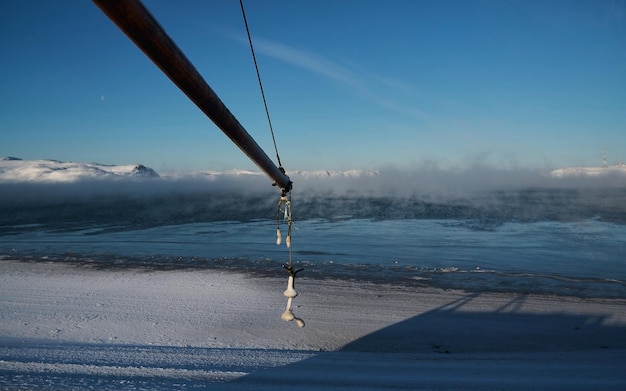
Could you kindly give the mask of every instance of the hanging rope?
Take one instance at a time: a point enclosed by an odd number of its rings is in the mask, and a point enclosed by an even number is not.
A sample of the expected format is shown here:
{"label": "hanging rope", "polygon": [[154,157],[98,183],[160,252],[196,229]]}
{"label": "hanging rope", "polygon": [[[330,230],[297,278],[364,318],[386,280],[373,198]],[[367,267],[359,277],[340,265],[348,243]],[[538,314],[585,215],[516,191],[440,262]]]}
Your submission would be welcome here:
{"label": "hanging rope", "polygon": [[[293,222],[291,211],[291,195],[288,189],[284,189],[279,200],[277,207],[277,236],[276,245],[282,244],[282,235],[280,230],[281,220],[287,224],[287,235],[285,239],[285,243],[289,252],[289,259],[288,264],[283,266],[289,274],[287,289],[282,293],[287,299],[287,303],[285,311],[281,314],[281,319],[285,321],[295,321],[298,327],[302,328],[306,325],[303,320],[295,316],[292,311],[292,304],[293,300],[298,294],[294,288],[295,278],[297,273],[304,269],[294,270],[293,265],[291,239]],[[285,171],[280,160],[276,140],[271,121],[258,66],[243,4],[243,0],[240,0],[241,9],[256,72],[268,122],[275,150],[278,163],[278,167],[284,175]]]}
{"label": "hanging rope", "polygon": [[269,126],[274,146],[278,164],[279,168],[282,169],[282,166],[279,155],[276,141],[265,96],[261,78],[258,66],[248,25],[244,7],[243,0],[240,0],[241,9],[250,47],[256,71],[258,81],[262,97]]}
{"label": "hanging rope", "polygon": [[282,241],[282,235],[280,229],[281,220],[287,223],[287,235],[285,239],[285,243],[289,250],[289,263],[283,266],[289,274],[287,289],[282,293],[287,299],[287,305],[285,310],[281,316],[281,319],[287,321],[295,321],[298,326],[302,328],[306,325],[303,320],[295,316],[291,310],[292,302],[294,298],[298,295],[294,287],[295,280],[297,273],[303,270],[303,269],[294,270],[293,266],[292,255],[291,237],[293,222],[291,212],[291,200],[290,195],[283,194],[280,199],[277,206],[277,237],[276,244],[280,245]]}

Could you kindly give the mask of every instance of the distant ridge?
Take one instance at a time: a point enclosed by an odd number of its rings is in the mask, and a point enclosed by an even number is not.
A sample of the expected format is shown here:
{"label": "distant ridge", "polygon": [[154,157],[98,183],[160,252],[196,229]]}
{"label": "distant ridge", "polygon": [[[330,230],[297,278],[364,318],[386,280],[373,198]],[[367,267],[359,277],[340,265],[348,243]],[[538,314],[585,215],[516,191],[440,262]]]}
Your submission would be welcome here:
{"label": "distant ridge", "polygon": [[626,164],[620,164],[611,166],[589,167],[571,167],[554,170],[550,172],[550,176],[555,177],[578,177],[582,176],[587,177],[593,177],[611,175],[617,174],[626,175]]}
{"label": "distant ridge", "polygon": [[[81,180],[104,178],[135,178],[139,177],[152,178],[157,178],[161,176],[154,170],[141,164],[125,165],[108,165],[97,163],[67,162],[51,159],[25,160],[15,157],[0,157],[0,182],[73,182]],[[381,172],[374,170],[362,170],[355,169],[346,171],[330,170],[314,170],[310,171],[298,170],[286,173],[292,178],[310,179],[321,178],[354,178],[378,176]],[[185,173],[181,175],[165,175],[169,177],[201,177],[212,178],[228,176],[263,176],[263,172],[251,170],[234,169],[221,171],[207,170]]]}
{"label": "distant ridge", "polygon": [[107,165],[96,163],[64,162],[56,160],[44,159],[46,160],[24,160],[14,157],[4,157],[0,159],[0,182],[73,182],[86,179],[111,178],[156,178],[160,176],[156,171],[141,164],[123,165]]}
{"label": "distant ridge", "polygon": [[354,169],[354,170],[337,171],[335,170],[325,170],[303,171],[299,170],[295,172],[291,175],[309,178],[314,177],[352,177],[350,178],[376,176],[380,174],[380,171],[358,170]]}
{"label": "distant ridge", "polygon": [[[352,170],[339,171],[335,170],[318,170],[306,171],[304,170],[288,171],[287,175],[291,177],[312,178],[335,177],[352,177],[375,176],[381,173],[377,171],[359,170],[356,169]],[[207,171],[199,171],[192,174],[195,175],[218,176],[227,175],[233,175],[237,176],[250,175],[264,175],[262,172],[258,171],[235,169],[230,170],[218,171],[205,170]]]}

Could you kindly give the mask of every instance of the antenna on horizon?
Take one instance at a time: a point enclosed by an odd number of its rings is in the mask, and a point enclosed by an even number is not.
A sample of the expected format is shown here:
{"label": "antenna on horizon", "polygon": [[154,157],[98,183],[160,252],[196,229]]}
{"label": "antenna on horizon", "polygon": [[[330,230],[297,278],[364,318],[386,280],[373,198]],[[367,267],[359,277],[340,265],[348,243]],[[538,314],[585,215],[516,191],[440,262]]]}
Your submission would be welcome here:
{"label": "antenna on horizon", "polygon": [[602,167],[606,168],[607,166],[608,168],[607,161],[607,157],[606,148],[603,152],[603,163]]}

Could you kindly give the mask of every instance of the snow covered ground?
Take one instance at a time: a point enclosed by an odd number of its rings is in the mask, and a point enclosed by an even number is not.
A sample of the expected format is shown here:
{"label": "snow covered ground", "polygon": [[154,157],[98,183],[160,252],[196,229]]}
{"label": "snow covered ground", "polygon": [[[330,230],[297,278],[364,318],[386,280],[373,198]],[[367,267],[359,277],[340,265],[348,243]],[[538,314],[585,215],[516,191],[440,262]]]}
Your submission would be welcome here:
{"label": "snow covered ground", "polygon": [[270,279],[216,270],[153,271],[148,269],[96,269],[92,267],[49,263],[25,263],[6,260],[0,261],[0,389],[70,390],[75,389],[228,389],[232,390],[407,389],[473,389],[626,390],[626,301],[512,294],[473,294],[457,291],[358,283],[354,281],[297,279],[294,313],[306,321],[305,329],[279,319],[285,305],[286,275]]}

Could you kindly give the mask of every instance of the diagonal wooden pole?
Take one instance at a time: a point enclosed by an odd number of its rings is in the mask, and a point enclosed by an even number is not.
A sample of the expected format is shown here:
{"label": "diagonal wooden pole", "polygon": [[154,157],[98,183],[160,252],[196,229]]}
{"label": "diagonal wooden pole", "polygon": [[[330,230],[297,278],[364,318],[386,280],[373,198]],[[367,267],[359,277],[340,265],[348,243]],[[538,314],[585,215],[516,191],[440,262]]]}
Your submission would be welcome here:
{"label": "diagonal wooden pole", "polygon": [[288,193],[292,187],[292,183],[281,167],[277,167],[228,109],[162,27],[139,0],[92,0],[168,77],[169,77],[248,157],[279,186],[283,194]]}

